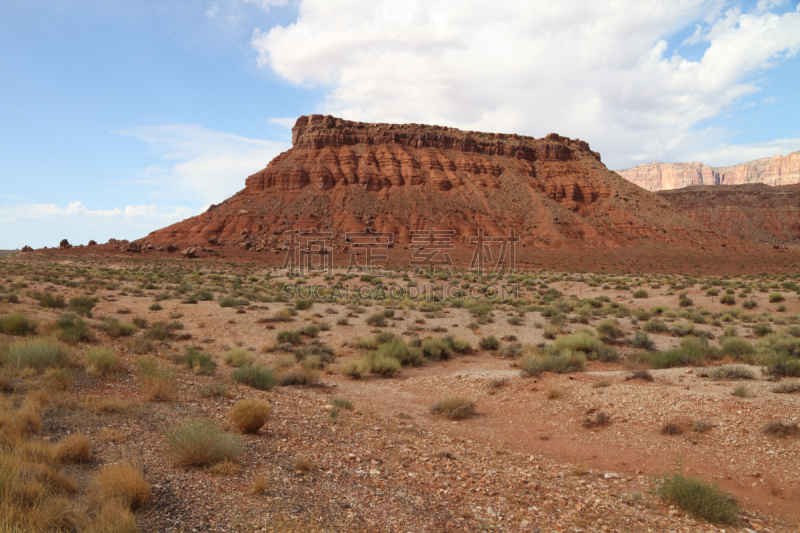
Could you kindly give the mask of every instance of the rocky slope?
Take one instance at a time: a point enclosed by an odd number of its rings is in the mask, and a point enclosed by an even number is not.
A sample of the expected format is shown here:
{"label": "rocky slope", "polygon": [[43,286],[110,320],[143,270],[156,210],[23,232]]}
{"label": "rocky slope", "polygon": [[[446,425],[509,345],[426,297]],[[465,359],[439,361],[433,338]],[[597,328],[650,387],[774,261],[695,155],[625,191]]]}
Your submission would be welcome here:
{"label": "rocky slope", "polygon": [[586,142],[553,134],[539,139],[508,134],[491,134],[424,125],[368,124],[319,115],[300,117],[293,129],[293,147],[275,158],[266,168],[248,177],[244,190],[197,216],[155,232],[141,241],[157,245],[166,243],[236,245],[254,250],[278,249],[285,230],[314,228],[334,233],[334,241],[344,245],[344,232],[371,229],[392,233],[403,248],[410,240],[408,231],[433,227],[454,230],[456,245],[470,246],[469,239],[482,226],[488,234],[504,234],[513,226],[525,246],[591,246],[618,247],[655,241],[703,246],[720,244],[720,235],[676,212],[666,200],[633,185],[605,167]]}
{"label": "rocky slope", "polygon": [[666,163],[655,162],[641,165],[616,172],[625,179],[649,191],[671,190],[700,185],[734,185],[754,183],[776,186],[796,184],[800,183],[800,152],[794,152],[784,157],[780,155],[770,158],[760,159],[727,167],[712,167],[699,163]]}
{"label": "rocky slope", "polygon": [[746,184],[748,185],[720,186],[711,188],[698,186],[672,191],[663,191],[658,194],[665,199],[677,210],[705,226],[712,227],[729,237],[747,240],[753,242],[771,244],[800,242],[800,184],[777,187],[772,187],[761,184]]}

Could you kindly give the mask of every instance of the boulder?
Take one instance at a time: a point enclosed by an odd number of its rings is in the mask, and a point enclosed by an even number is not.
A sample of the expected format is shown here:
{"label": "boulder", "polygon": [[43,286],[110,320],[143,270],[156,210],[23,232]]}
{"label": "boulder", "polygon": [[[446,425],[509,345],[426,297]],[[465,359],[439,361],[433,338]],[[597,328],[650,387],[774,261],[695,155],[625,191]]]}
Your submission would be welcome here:
{"label": "boulder", "polygon": [[94,240],[90,240],[88,243],[88,246],[96,246],[97,244],[98,243]]}
{"label": "boulder", "polygon": [[179,248],[177,245],[173,244],[169,244],[167,245],[166,246],[166,251],[169,253],[173,253],[179,250]]}
{"label": "boulder", "polygon": [[71,246],[67,239],[63,239],[60,241],[59,248],[64,249],[72,248],[71,247]]}
{"label": "boulder", "polygon": [[239,244],[239,247],[244,250],[249,250],[251,247],[251,243],[247,241],[244,241]]}
{"label": "boulder", "polygon": [[216,235],[214,235],[207,240],[207,242],[213,245],[217,244],[218,242],[218,236]]}
{"label": "boulder", "polygon": [[134,243],[130,243],[122,250],[126,252],[137,253],[141,253],[142,251],[142,247],[140,244],[133,242]]}
{"label": "boulder", "polygon": [[181,255],[185,257],[186,258],[192,258],[196,257],[197,249],[193,247],[189,247],[181,251]]}

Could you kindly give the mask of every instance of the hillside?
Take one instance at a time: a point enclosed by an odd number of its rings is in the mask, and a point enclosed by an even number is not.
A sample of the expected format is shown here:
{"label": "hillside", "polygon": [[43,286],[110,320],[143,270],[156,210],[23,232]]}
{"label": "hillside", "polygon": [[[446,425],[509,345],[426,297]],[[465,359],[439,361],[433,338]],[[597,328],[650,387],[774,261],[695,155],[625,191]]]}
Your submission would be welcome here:
{"label": "hillside", "polygon": [[771,158],[765,158],[726,167],[711,167],[701,163],[664,163],[656,162],[639,165],[629,169],[616,171],[625,179],[649,191],[670,190],[702,185],[722,185],[761,184],[773,186],[791,185],[800,183],[800,152],[795,152],[785,156],[777,155]]}
{"label": "hillside", "polygon": [[141,240],[157,245],[169,243],[205,245],[209,239],[222,246],[238,246],[262,252],[279,248],[285,230],[314,228],[333,232],[335,242],[344,244],[344,232],[370,229],[395,233],[397,242],[404,247],[410,240],[408,231],[432,227],[454,230],[456,246],[470,246],[469,239],[481,226],[490,234],[506,233],[512,226],[522,238],[522,247],[620,247],[657,242],[694,246],[719,245],[720,235],[676,212],[667,201],[632,184],[608,169],[586,142],[553,134],[539,139],[511,134],[493,134],[414,124],[367,124],[318,115],[300,117],[293,129],[293,147],[270,162],[266,168],[248,177],[245,189],[202,214],[157,231]]}

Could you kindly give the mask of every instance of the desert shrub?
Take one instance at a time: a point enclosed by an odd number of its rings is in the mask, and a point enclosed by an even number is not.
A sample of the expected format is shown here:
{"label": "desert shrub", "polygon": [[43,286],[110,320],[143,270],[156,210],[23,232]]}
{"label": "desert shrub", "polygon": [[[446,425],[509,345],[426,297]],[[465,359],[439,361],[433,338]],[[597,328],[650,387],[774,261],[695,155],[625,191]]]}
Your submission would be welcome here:
{"label": "desert shrub", "polygon": [[23,336],[35,333],[36,327],[35,322],[31,321],[23,314],[17,311],[14,312],[1,318],[0,319],[0,332],[10,335]]}
{"label": "desert shrub", "polygon": [[226,351],[223,356],[223,360],[227,365],[238,368],[253,363],[255,359],[251,352],[245,348],[233,348],[233,349]]}
{"label": "desert shrub", "polygon": [[528,376],[536,377],[540,376],[543,372],[548,372],[561,374],[584,371],[586,363],[586,356],[580,353],[576,353],[565,350],[557,354],[539,355],[527,355],[520,361],[519,365],[523,373]]}
{"label": "desert shrub", "polygon": [[463,396],[447,396],[433,405],[429,411],[433,414],[439,414],[453,420],[465,419],[471,417],[475,414],[476,405],[473,399]]}
{"label": "desert shrub", "polygon": [[448,344],[444,340],[440,339],[427,338],[422,341],[421,345],[421,349],[424,355],[436,361],[450,358],[450,349]]}
{"label": "desert shrub", "polygon": [[500,342],[495,336],[491,335],[490,336],[482,337],[479,341],[479,345],[481,349],[485,350],[494,351],[498,349],[500,345]]}
{"label": "desert shrub", "polygon": [[216,464],[225,461],[235,461],[243,452],[243,444],[240,438],[235,435],[225,433],[214,421],[195,417],[169,429],[166,433],[169,449],[176,463],[180,466],[200,466]]}
{"label": "desert shrub", "polygon": [[153,352],[155,349],[154,345],[152,341],[148,339],[138,338],[134,338],[129,343],[129,349],[135,354],[140,355]]}
{"label": "desert shrub", "polygon": [[277,384],[277,380],[271,368],[268,366],[258,363],[246,364],[240,367],[232,373],[231,377],[235,380],[251,387],[261,390],[271,390]]}
{"label": "desert shrub", "polygon": [[733,294],[723,294],[720,298],[720,302],[723,304],[731,305],[735,304],[735,298]]}
{"label": "desert shrub", "polygon": [[181,363],[191,369],[193,369],[196,374],[209,375],[213,375],[216,369],[216,363],[210,354],[205,353],[194,347],[190,347],[186,346],[184,354],[178,356],[176,362]]}
{"label": "desert shrub", "polygon": [[643,331],[638,331],[634,336],[631,343],[636,348],[643,349],[649,351],[653,350],[655,345],[648,335]]}
{"label": "desert shrub", "polygon": [[784,301],[784,298],[780,292],[774,292],[770,293],[768,298],[770,303],[776,303]]}
{"label": "desert shrub", "polygon": [[610,424],[611,418],[608,414],[602,411],[598,411],[593,419],[590,415],[582,422],[582,426],[586,429],[593,429],[599,427],[604,427]]}
{"label": "desert shrub", "polygon": [[369,362],[365,357],[360,359],[352,359],[346,363],[342,371],[343,374],[355,379],[360,379],[362,376],[370,371],[370,366]]}
{"label": "desert shrub", "polygon": [[371,315],[366,319],[365,324],[375,327],[383,327],[387,326],[386,318],[383,313],[376,313]]}
{"label": "desert shrub", "polygon": [[773,393],[782,394],[791,394],[795,393],[800,392],[800,382],[792,382],[788,383],[782,383],[774,387],[772,390]]}
{"label": "desert shrub", "polygon": [[342,397],[337,397],[332,399],[331,404],[335,407],[340,409],[353,410],[353,403],[349,399]]}
{"label": "desert shrub", "polygon": [[616,350],[606,346],[600,341],[584,330],[577,333],[557,339],[547,350],[551,353],[556,354],[567,351],[583,354],[588,360],[614,361],[618,359],[618,354]]}
{"label": "desert shrub", "polygon": [[795,423],[787,423],[779,421],[771,421],[766,423],[762,430],[764,434],[780,437],[778,438],[783,438],[800,434],[800,427]]}
{"label": "desert shrub", "polygon": [[97,302],[97,298],[87,297],[78,297],[74,298],[71,298],[67,307],[69,311],[87,317],[91,317],[91,312]]}
{"label": "desert shrub", "polygon": [[643,298],[648,298],[648,294],[646,290],[642,289],[639,289],[633,293],[633,297],[638,299]]}
{"label": "desert shrub", "polygon": [[622,337],[623,333],[618,324],[616,320],[610,319],[605,319],[597,324],[596,329],[599,334],[604,338],[609,339],[616,339]]}
{"label": "desert shrub", "polygon": [[297,361],[302,361],[309,357],[316,358],[320,364],[323,363],[331,363],[335,361],[336,356],[330,347],[320,344],[313,345],[294,350],[294,355]]}
{"label": "desert shrub", "polygon": [[629,375],[625,377],[625,381],[634,380],[640,380],[648,382],[653,382],[654,378],[648,370],[644,369],[639,369],[634,371]]}
{"label": "desert shrub", "polygon": [[294,306],[298,311],[307,310],[311,308],[314,303],[312,299],[299,299],[299,298],[294,301]]}
{"label": "desert shrub", "polygon": [[142,329],[147,328],[148,323],[147,319],[145,319],[141,317],[133,317],[132,322],[137,328]]}
{"label": "desert shrub", "polygon": [[55,456],[56,460],[62,463],[75,464],[82,464],[88,462],[91,458],[91,440],[86,436],[82,434],[73,434],[65,437],[56,445]]}
{"label": "desert shrub", "polygon": [[220,307],[236,307],[249,305],[249,302],[247,300],[230,297],[225,297],[221,299],[220,298],[219,303]]}
{"label": "desert shrub", "polygon": [[642,325],[642,329],[646,332],[651,333],[659,333],[668,331],[669,329],[668,325],[658,320],[653,319],[647,321]]}
{"label": "desert shrub", "polygon": [[317,337],[320,330],[319,326],[315,324],[310,324],[299,330],[302,335],[313,338]]}
{"label": "desert shrub", "polygon": [[395,358],[383,355],[378,352],[374,352],[367,357],[371,372],[386,377],[390,377],[399,371],[401,367],[401,363]]}
{"label": "desert shrub", "polygon": [[159,311],[163,309],[163,307],[158,303],[153,303],[147,308],[151,311]]}
{"label": "desert shrub", "polygon": [[71,313],[67,313],[58,318],[55,324],[56,328],[54,332],[56,337],[63,342],[70,344],[76,344],[79,342],[91,342],[95,340],[95,336],[90,329],[86,321]]}
{"label": "desert shrub", "polygon": [[198,393],[201,397],[206,398],[214,397],[229,398],[230,396],[230,392],[228,386],[224,384],[220,383],[210,383],[203,386],[198,390]]}
{"label": "desert shrub", "polygon": [[104,317],[102,320],[100,327],[109,337],[115,338],[131,336],[139,330],[134,324],[118,321],[120,320],[114,318]]}
{"label": "desert shrub", "polygon": [[448,345],[451,351],[461,354],[468,354],[472,352],[472,348],[471,343],[468,339],[458,337],[448,336],[443,339]]}
{"label": "desert shrub", "polygon": [[763,337],[769,334],[774,333],[774,330],[768,326],[764,324],[757,324],[753,326],[753,333],[759,337]]}
{"label": "desert shrub", "polygon": [[691,429],[693,432],[702,433],[709,431],[715,427],[714,423],[710,423],[705,421],[694,421],[692,424]]}
{"label": "desert shrub", "polygon": [[742,384],[735,387],[732,393],[735,396],[743,398],[751,397],[751,392],[746,386]]}
{"label": "desert shrub", "polygon": [[685,432],[682,426],[673,422],[669,422],[662,426],[660,433],[663,435],[668,435],[672,436],[681,435]]}
{"label": "desert shrub", "polygon": [[127,461],[123,462],[105,465],[95,477],[90,488],[91,498],[99,503],[110,501],[120,501],[131,509],[136,509],[144,505],[150,498],[150,486],[145,480],[140,470]]}
{"label": "desert shrub", "polygon": [[301,386],[316,386],[319,382],[319,373],[313,369],[303,367],[287,371],[278,376],[278,381],[279,385],[284,386],[300,385]]}
{"label": "desert shrub", "polygon": [[709,373],[709,377],[714,380],[722,380],[755,379],[755,376],[751,370],[742,366],[736,366],[727,365],[713,369]]}
{"label": "desert shrub", "polygon": [[511,325],[512,325],[516,326],[521,324],[522,323],[522,319],[520,317],[516,316],[512,316],[507,318],[507,322]]}
{"label": "desert shrub", "polygon": [[376,355],[380,357],[389,357],[395,359],[402,365],[418,366],[422,364],[422,354],[424,353],[430,357],[429,353],[425,352],[425,345],[427,340],[434,340],[429,338],[422,342],[422,351],[407,344],[402,340],[397,338],[391,338],[388,342],[381,344],[378,348]]}
{"label": "desert shrub", "polygon": [[555,339],[558,334],[561,330],[561,327],[553,324],[549,324],[543,327],[543,336],[547,339]]}
{"label": "desert shrub", "polygon": [[282,344],[283,343],[290,343],[296,345],[301,343],[299,331],[289,330],[284,330],[279,332],[277,336],[277,342]]}
{"label": "desert shrub", "polygon": [[18,341],[8,346],[5,356],[5,362],[12,366],[33,368],[39,370],[51,367],[62,366],[66,364],[68,359],[67,352],[59,342],[53,339],[39,337]]}
{"label": "desert shrub", "polygon": [[695,328],[693,323],[684,321],[675,323],[670,330],[673,334],[680,336],[685,336],[689,335],[693,333]]}
{"label": "desert shrub", "polygon": [[765,366],[762,370],[763,373],[770,376],[779,377],[800,377],[800,360],[793,359],[789,359],[785,357],[775,357],[767,361]]}
{"label": "desert shrub", "polygon": [[230,418],[239,430],[244,433],[257,433],[264,425],[272,414],[272,408],[265,400],[245,399],[236,402],[233,406],[230,413]]}
{"label": "desert shrub", "polygon": [[39,301],[40,305],[45,308],[64,309],[67,305],[63,296],[59,295],[55,295],[49,292],[45,292],[43,293],[36,293],[31,295],[35,300]]}
{"label": "desert shrub", "polygon": [[119,359],[110,349],[103,347],[92,347],[85,353],[83,360],[84,364],[89,372],[94,372],[103,373],[112,372],[120,368],[121,364]]}
{"label": "desert shrub", "polygon": [[720,354],[724,356],[729,356],[735,359],[742,359],[755,353],[755,347],[745,340],[738,337],[727,337],[722,340],[721,345]]}
{"label": "desert shrub", "polygon": [[731,495],[723,491],[715,484],[711,484],[701,479],[688,477],[681,473],[677,473],[670,476],[664,476],[657,490],[657,494],[665,503],[674,504],[690,514],[716,524],[731,524],[737,521],[738,507]]}
{"label": "desert shrub", "polygon": [[676,348],[662,352],[656,352],[650,353],[645,356],[645,360],[652,368],[659,369],[671,368],[681,366],[689,366],[700,365],[705,362],[705,354],[693,347],[681,346],[683,347]]}

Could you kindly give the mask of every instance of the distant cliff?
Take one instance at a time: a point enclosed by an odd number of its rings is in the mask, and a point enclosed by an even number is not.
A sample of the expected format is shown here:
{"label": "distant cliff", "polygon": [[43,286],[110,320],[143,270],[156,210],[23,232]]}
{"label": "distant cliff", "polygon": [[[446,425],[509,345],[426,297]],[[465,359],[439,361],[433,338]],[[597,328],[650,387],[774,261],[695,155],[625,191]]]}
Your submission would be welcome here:
{"label": "distant cliff", "polygon": [[794,152],[784,157],[780,155],[770,158],[765,158],[726,167],[711,167],[701,163],[664,163],[656,162],[640,165],[629,169],[616,171],[625,179],[649,191],[673,190],[691,186],[706,185],[736,185],[756,183],[774,186],[792,185],[800,183],[800,152]]}

